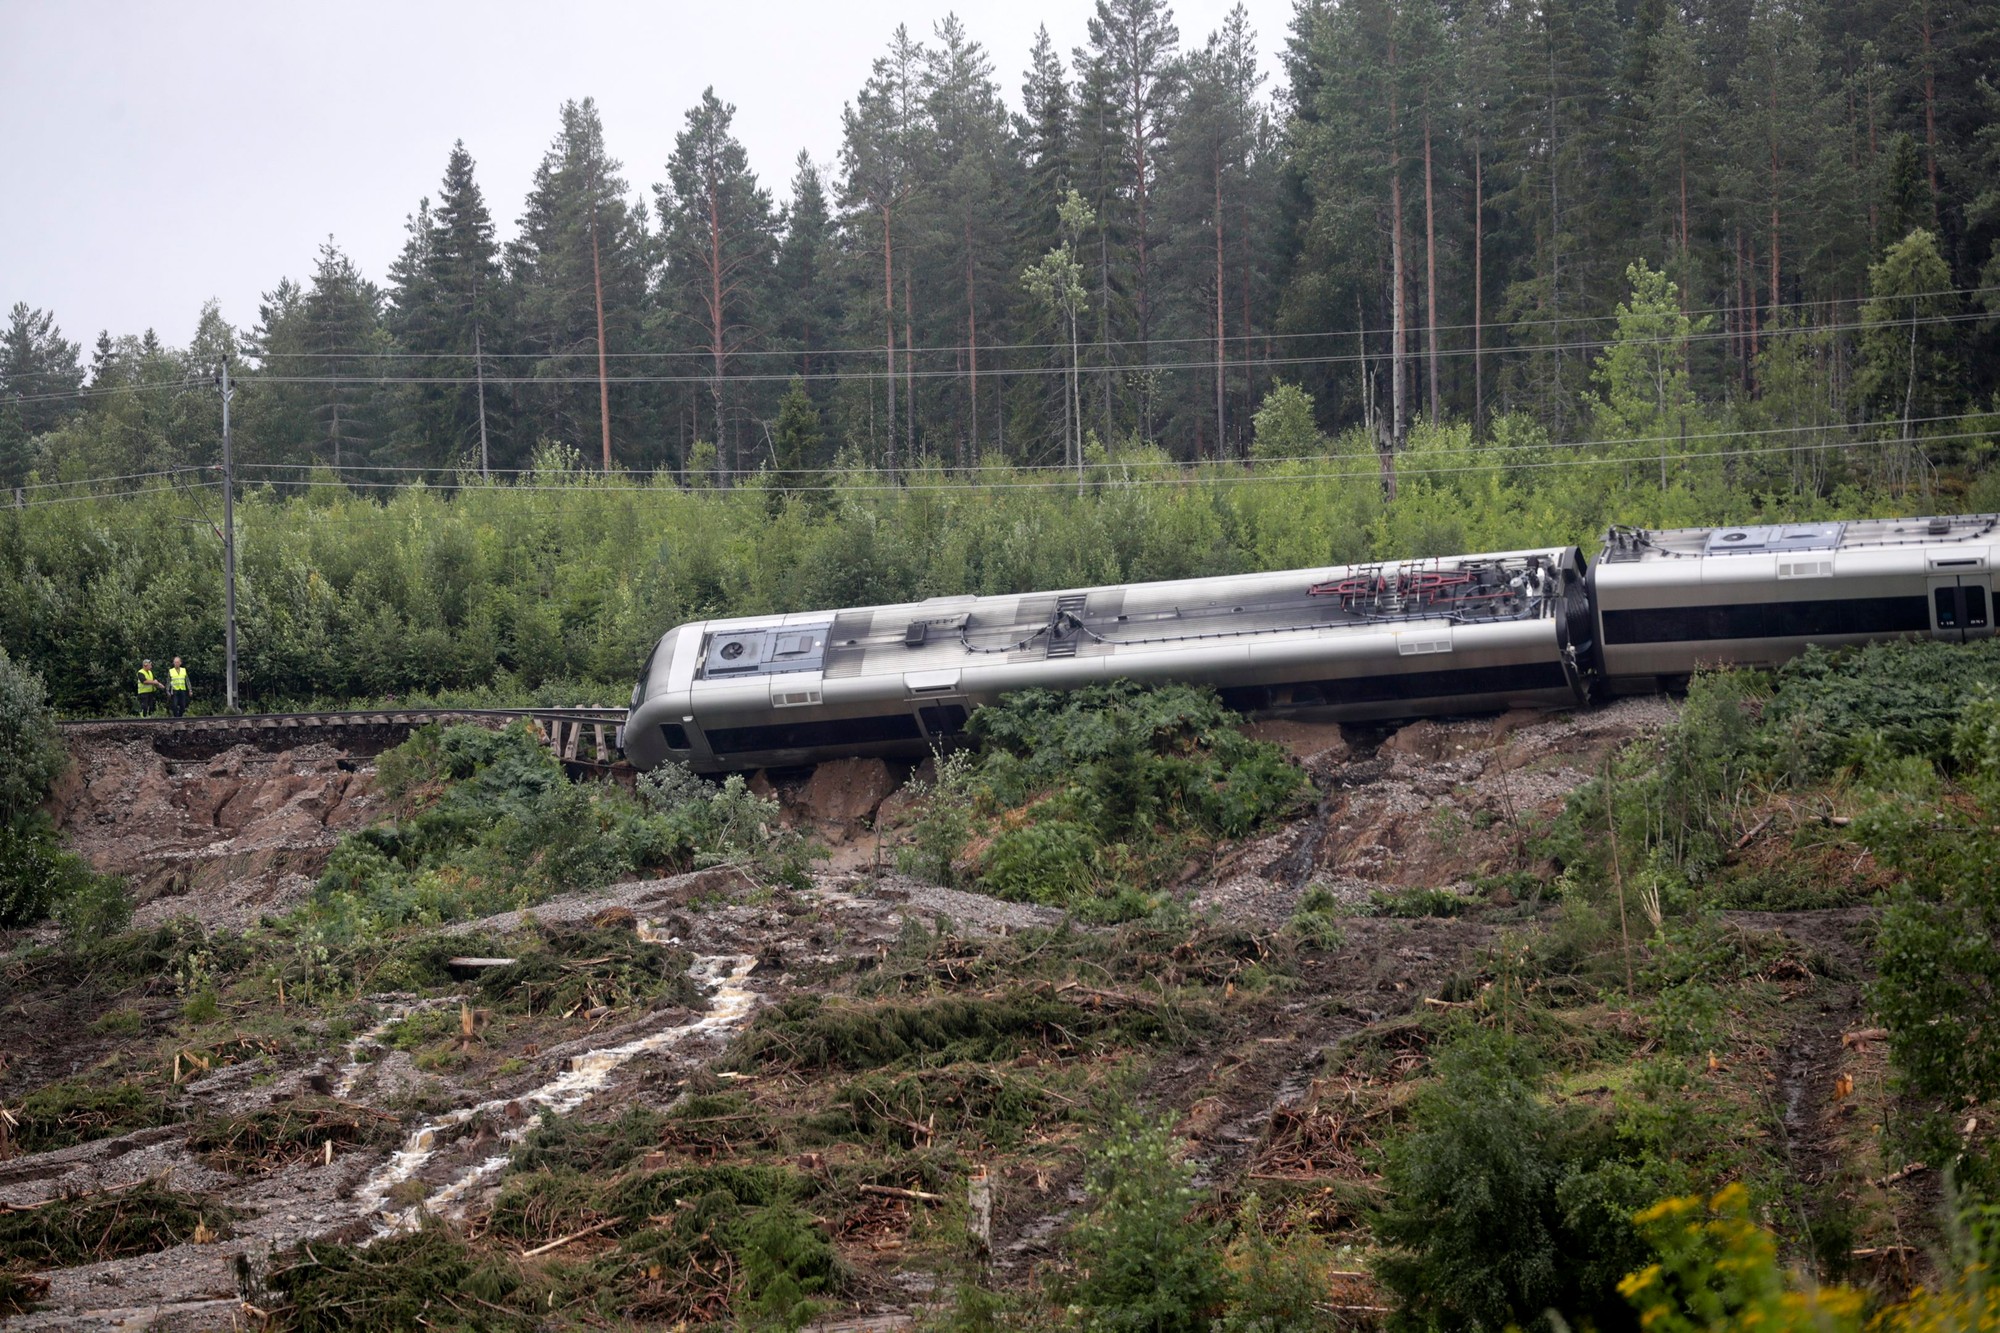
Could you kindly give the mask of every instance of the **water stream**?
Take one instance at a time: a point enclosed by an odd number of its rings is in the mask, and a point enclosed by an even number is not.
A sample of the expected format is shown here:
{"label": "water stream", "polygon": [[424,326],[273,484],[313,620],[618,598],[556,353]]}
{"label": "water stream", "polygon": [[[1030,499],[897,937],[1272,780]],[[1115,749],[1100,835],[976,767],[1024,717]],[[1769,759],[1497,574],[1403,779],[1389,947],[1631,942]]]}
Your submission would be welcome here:
{"label": "water stream", "polygon": [[[613,1072],[637,1056],[726,1032],[740,1024],[756,1004],[756,993],[745,983],[756,962],[754,955],[698,957],[689,974],[712,989],[708,1011],[693,1021],[571,1057],[557,1078],[518,1095],[491,1099],[429,1119],[409,1134],[401,1148],[356,1191],[364,1212],[376,1216],[378,1237],[414,1228],[425,1211],[447,1216],[462,1208],[464,1196],[507,1164],[508,1150],[534,1127],[540,1112],[568,1113],[605,1085]],[[385,1205],[396,1186],[416,1175],[432,1158],[449,1132],[484,1114],[498,1127],[500,1151],[472,1165],[421,1203],[404,1209]]]}

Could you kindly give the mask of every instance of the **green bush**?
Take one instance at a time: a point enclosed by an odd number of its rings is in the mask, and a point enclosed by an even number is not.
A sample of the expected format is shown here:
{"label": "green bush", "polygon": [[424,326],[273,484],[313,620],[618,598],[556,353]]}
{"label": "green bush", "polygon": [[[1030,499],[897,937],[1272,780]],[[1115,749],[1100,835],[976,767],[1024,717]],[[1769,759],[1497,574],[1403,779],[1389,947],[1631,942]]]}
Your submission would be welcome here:
{"label": "green bush", "polygon": [[1765,719],[1775,762],[1799,777],[1826,777],[1838,769],[1866,762],[1871,747],[1879,747],[1890,756],[1916,756],[1939,762],[1951,760],[1958,721],[1974,699],[2000,677],[2000,640],[1990,639],[1965,644],[1893,641],[1831,652],[1813,648],[1776,672],[1776,688]]}
{"label": "green bush", "polygon": [[980,832],[986,835],[975,864],[980,886],[1000,896],[1065,906],[1099,917],[1126,918],[1148,910],[1148,893],[1180,868],[1190,853],[1217,839],[1239,837],[1298,807],[1311,789],[1307,776],[1274,745],[1250,741],[1211,689],[1177,685],[1146,687],[1123,681],[1070,692],[1022,691],[974,714],[967,729],[979,748],[972,757],[947,760],[919,828],[919,849],[911,864],[941,876]]}
{"label": "green bush", "polygon": [[0,645],[0,812],[22,812],[40,804],[68,765],[68,754],[46,703],[46,692],[40,675],[14,659]]}
{"label": "green bush", "polygon": [[1891,1055],[1900,1075],[1915,1093],[1957,1105],[1962,1098],[1980,1102],[2000,1092],[2000,1045],[1989,1038],[2000,1015],[2000,839],[1993,828],[2000,814],[2000,702],[1988,691],[1970,701],[1954,729],[1951,750],[1961,762],[1974,808],[1883,800],[1861,821],[1862,838],[1877,856],[1902,876],[1881,921],[1878,939],[1878,977],[1870,989],[1871,1002],[1890,1034]]}
{"label": "green bush", "polygon": [[1194,1187],[1192,1167],[1176,1158],[1176,1141],[1168,1124],[1128,1112],[1116,1119],[1087,1163],[1085,1184],[1090,1210],[1068,1235],[1068,1253],[1074,1270],[1059,1285],[1059,1294],[1083,1329],[1140,1333],[1205,1333],[1226,1307],[1231,1290],[1218,1228],[1196,1216],[1206,1193]]}
{"label": "green bush", "polygon": [[32,925],[56,911],[73,932],[81,926],[83,933],[75,936],[79,943],[88,943],[107,930],[121,929],[130,912],[121,881],[96,874],[81,856],[63,849],[52,821],[39,809],[31,809],[0,820],[0,927]]}
{"label": "green bush", "polygon": [[1543,1099],[1536,1062],[1521,1043],[1474,1029],[1445,1045],[1435,1056],[1436,1079],[1414,1101],[1410,1127],[1389,1144],[1385,1175],[1390,1197],[1373,1222],[1377,1237],[1387,1248],[1375,1271],[1399,1304],[1398,1320],[1404,1327],[1494,1330],[1542,1325],[1551,1310],[1578,1325],[1607,1330],[1634,1326],[1633,1314],[1616,1292],[1616,1281],[1645,1261],[1645,1250],[1629,1220],[1633,1211],[1662,1192],[1644,1163],[1626,1160],[1609,1127],[1580,1110],[1557,1108]]}
{"label": "green bush", "polygon": [[714,786],[672,766],[645,776],[636,795],[610,784],[573,784],[530,726],[521,723],[498,731],[470,725],[424,728],[383,758],[384,785],[403,811],[401,818],[347,835],[331,853],[308,916],[352,939],[411,924],[462,920],[533,903],[551,895],[595,888],[629,873],[682,871],[702,865],[732,863],[772,879],[800,883],[816,849],[779,823],[777,805],[750,794],[740,775]]}

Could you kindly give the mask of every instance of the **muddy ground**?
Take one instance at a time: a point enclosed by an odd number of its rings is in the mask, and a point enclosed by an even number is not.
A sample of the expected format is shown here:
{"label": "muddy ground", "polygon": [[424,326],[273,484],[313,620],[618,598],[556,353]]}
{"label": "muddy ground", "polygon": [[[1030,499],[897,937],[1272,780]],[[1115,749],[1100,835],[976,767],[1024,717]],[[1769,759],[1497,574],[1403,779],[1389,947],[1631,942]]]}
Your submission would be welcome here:
{"label": "muddy ground", "polygon": [[[360,1239],[410,1225],[425,1208],[479,1235],[503,1157],[543,1111],[601,1120],[633,1105],[669,1108],[689,1089],[738,1091],[763,1112],[799,1116],[820,1094],[804,1076],[717,1067],[750,1018],[792,994],[846,990],[898,960],[970,995],[996,979],[975,971],[1019,932],[1061,924],[1060,913],[915,881],[892,870],[913,812],[898,769],[856,761],[754,780],[833,850],[805,889],[765,888],[729,868],[626,884],[450,929],[481,943],[568,928],[628,933],[684,951],[696,984],[642,1004],[580,1002],[567,1012],[495,1017],[468,966],[462,989],[369,993],[278,1037],[265,1014],[222,1014],[201,1050],[165,1051],[179,1003],[173,986],[99,983],[22,970],[0,1016],[0,1106],[59,1079],[119,1069],[165,1086],[165,1123],[0,1162],[0,1209],[33,1209],[66,1196],[158,1183],[215,1197],[237,1214],[227,1237],[47,1272],[44,1304],[9,1328],[182,1328],[255,1327],[265,1257],[304,1239]],[[1188,866],[1177,890],[1200,915],[1253,944],[1158,955],[1200,985],[1206,1021],[1120,1065],[1119,1094],[1172,1112],[1205,1181],[1227,1194],[1280,1190],[1334,1235],[1356,1227],[1356,1197],[1373,1179],[1368,1150],[1417,1056],[1417,1020],[1478,988],[1496,945],[1548,918],[1507,886],[1541,874],[1528,837],[1624,743],[1658,730],[1677,705],[1638,698],[1575,714],[1517,714],[1371,730],[1296,723],[1255,724],[1308,768],[1321,792],[1310,815]],[[188,917],[209,929],[244,928],[308,894],[334,842],[375,815],[373,759],[324,746],[168,759],[137,739],[91,745],[53,806],[72,844],[101,869],[130,877],[142,926]],[[1923,1199],[1882,1197],[1867,1095],[1883,1081],[1880,1047],[1858,1041],[1870,907],[1737,915],[1738,927],[1773,942],[1772,1012],[1741,1019],[1737,1054],[1764,1103],[1745,1114],[1796,1158],[1799,1181],[1875,1203],[1893,1232]],[[1060,1257],[1051,1241],[1077,1206],[1075,1132],[1055,1116],[1023,1146],[992,1148],[996,1184],[991,1267],[998,1281],[1024,1283]],[[828,1221],[854,1274],[844,1317],[901,1322],[933,1296],[938,1280],[919,1205],[878,1195]],[[340,1127],[307,1157],[268,1156],[249,1168],[192,1145],[190,1125],[302,1107]],[[1265,984],[1258,955],[1313,885],[1349,908],[1336,949],[1288,953],[1281,983]],[[1464,915],[1366,916],[1369,906],[1406,889],[1444,889],[1467,900]],[[1089,1056],[1060,1052],[1043,1060],[1052,1088],[1103,1091]],[[1115,1008],[1131,999],[1124,982],[1085,983],[1044,983]],[[1630,1016],[1585,1012],[1574,1021],[1617,1029]],[[907,1137],[920,1150],[938,1133],[917,1124]]]}

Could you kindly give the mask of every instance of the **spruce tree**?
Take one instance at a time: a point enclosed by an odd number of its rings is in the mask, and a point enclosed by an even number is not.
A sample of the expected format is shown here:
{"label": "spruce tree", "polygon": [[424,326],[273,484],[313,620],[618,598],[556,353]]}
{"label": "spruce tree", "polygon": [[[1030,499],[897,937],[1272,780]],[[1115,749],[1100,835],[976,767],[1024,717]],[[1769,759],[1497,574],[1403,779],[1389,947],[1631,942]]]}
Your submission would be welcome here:
{"label": "spruce tree", "polygon": [[798,371],[809,394],[814,391],[815,375],[831,367],[826,354],[840,335],[839,239],[822,176],[808,152],[802,149],[796,159],[776,262],[775,290],[778,312],[775,325],[777,337],[785,348],[797,354]]}
{"label": "spruce tree", "polygon": [[425,199],[409,222],[405,249],[390,270],[390,327],[402,349],[422,356],[412,363],[429,383],[415,385],[403,404],[404,430],[414,435],[412,455],[426,462],[476,461],[483,469],[505,455],[504,422],[497,393],[489,393],[487,379],[494,374],[493,354],[508,347],[502,316],[505,294],[494,225],[474,175],[474,162],[461,139],[451,150],[435,210]]}
{"label": "spruce tree", "polygon": [[776,225],[771,200],[750,169],[746,150],[730,131],[735,108],[720,101],[711,86],[688,113],[667,166],[668,182],[655,190],[668,253],[663,292],[678,329],[701,354],[708,380],[709,418],[725,474],[745,470],[742,410],[726,387],[735,353],[762,343],[774,305],[770,284]]}
{"label": "spruce tree", "polygon": [[29,308],[25,302],[16,302],[10,310],[5,334],[0,336],[0,484],[18,486],[33,464],[32,441],[82,409],[78,394],[85,382],[78,344],[64,338],[52,311]]}

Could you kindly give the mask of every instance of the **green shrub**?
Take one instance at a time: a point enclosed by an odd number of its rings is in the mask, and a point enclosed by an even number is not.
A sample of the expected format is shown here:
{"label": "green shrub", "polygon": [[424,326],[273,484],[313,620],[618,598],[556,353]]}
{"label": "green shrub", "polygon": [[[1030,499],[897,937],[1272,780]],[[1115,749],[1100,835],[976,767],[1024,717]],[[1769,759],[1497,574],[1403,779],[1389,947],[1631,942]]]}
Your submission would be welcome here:
{"label": "green shrub", "polygon": [[1926,1097],[1983,1101],[2000,1092],[2000,1044],[1989,1039],[2000,1013],[2000,837],[2000,749],[1991,742],[2000,725],[2000,702],[1983,693],[1968,706],[1953,746],[1963,765],[1974,808],[1886,800],[1875,805],[1861,822],[1861,836],[1873,852],[1901,875],[1881,920],[1878,938],[1878,977],[1870,989],[1871,1002],[1890,1034],[1891,1057],[1908,1087]]}
{"label": "green shrub", "polygon": [[90,948],[125,930],[130,924],[133,908],[124,880],[116,876],[93,874],[72,876],[68,890],[55,902],[54,915],[72,948]]}
{"label": "green shrub", "polygon": [[468,1333],[478,1330],[527,1333],[543,1327],[547,1306],[506,1258],[476,1254],[456,1233],[442,1223],[432,1223],[410,1234],[389,1237],[367,1247],[315,1241],[273,1256],[266,1283],[280,1296],[283,1325],[307,1333],[423,1328]]}
{"label": "green shrub", "polygon": [[[856,1004],[831,1002],[821,995],[796,996],[763,1011],[738,1041],[730,1059],[735,1068],[771,1066],[805,1069],[841,1068],[858,1071],[896,1065],[916,1067],[1006,1059],[1038,1046],[1067,1047],[1113,1027],[1113,1016],[1028,992],[1016,992],[977,998],[944,996],[917,1003]],[[1124,1033],[1141,1035],[1157,1027],[1157,1015],[1135,1010],[1116,1015],[1116,1026]]]}
{"label": "green shrub", "polygon": [[1070,692],[1022,691],[974,714],[967,729],[979,747],[975,755],[940,770],[942,784],[919,828],[919,853],[912,861],[942,876],[979,827],[988,835],[975,867],[981,887],[1000,896],[1070,907],[1098,917],[1127,918],[1149,910],[1149,893],[1182,867],[1189,853],[1215,840],[1240,836],[1298,807],[1311,789],[1307,776],[1274,745],[1249,740],[1212,690],[1180,685],[1147,687],[1124,681]]}
{"label": "green shrub", "polygon": [[33,924],[58,911],[73,913],[70,919],[87,927],[123,928],[112,895],[123,902],[122,882],[97,875],[81,856],[63,849],[51,819],[36,808],[0,819],[0,928]]}
{"label": "green shrub", "polygon": [[68,764],[68,754],[46,702],[46,693],[41,676],[15,660],[0,645],[0,812],[22,812],[41,804]]}
{"label": "green shrub", "polygon": [[1380,917],[1415,918],[1426,917],[1450,917],[1460,915],[1473,905],[1465,898],[1447,889],[1427,888],[1414,888],[1394,891],[1373,890],[1369,898],[1369,915]]}
{"label": "green shrub", "polygon": [[424,728],[383,758],[386,785],[404,806],[401,818],[345,836],[332,852],[307,917],[348,941],[409,925],[463,920],[530,904],[552,895],[598,887],[624,874],[730,863],[774,879],[798,884],[817,849],[780,824],[778,806],[749,792],[740,775],[714,786],[672,766],[644,777],[635,796],[611,784],[575,784],[526,723],[495,730],[469,725]]}
{"label": "green shrub", "polygon": [[1499,1329],[1542,1324],[1547,1311],[1598,1329],[1630,1328],[1635,1321],[1614,1287],[1618,1278],[1644,1262],[1644,1250],[1628,1219],[1633,1211],[1661,1191],[1640,1164],[1623,1160],[1609,1128],[1582,1110],[1554,1108],[1540,1096],[1540,1074],[1525,1047],[1500,1035],[1472,1029],[1443,1047],[1434,1058],[1436,1077],[1412,1106],[1411,1125],[1389,1145],[1385,1176],[1391,1195],[1373,1224],[1387,1250],[1377,1265],[1377,1276],[1398,1301],[1400,1319],[1412,1327]]}
{"label": "green shrub", "polygon": [[1890,755],[1912,755],[1940,762],[1950,760],[1958,722],[1974,699],[2000,677],[2000,640],[1990,639],[1963,644],[1891,641],[1831,652],[1813,648],[1776,672],[1776,688],[1765,718],[1775,763],[1798,777],[1823,777],[1866,760],[1870,746],[1879,746]]}
{"label": "green shrub", "polygon": [[1331,889],[1316,883],[1308,886],[1295,907],[1285,927],[1285,932],[1301,945],[1327,952],[1337,952],[1345,943],[1345,933],[1339,921],[1346,913]]}
{"label": "green shrub", "polygon": [[1059,1285],[1059,1294],[1083,1329],[1145,1333],[1207,1333],[1212,1320],[1225,1309],[1230,1289],[1218,1228],[1195,1215],[1206,1194],[1194,1186],[1192,1169],[1176,1157],[1176,1141],[1168,1124],[1128,1112],[1116,1119],[1087,1162],[1085,1184],[1090,1205],[1088,1213],[1068,1234],[1068,1253],[1074,1270]]}

